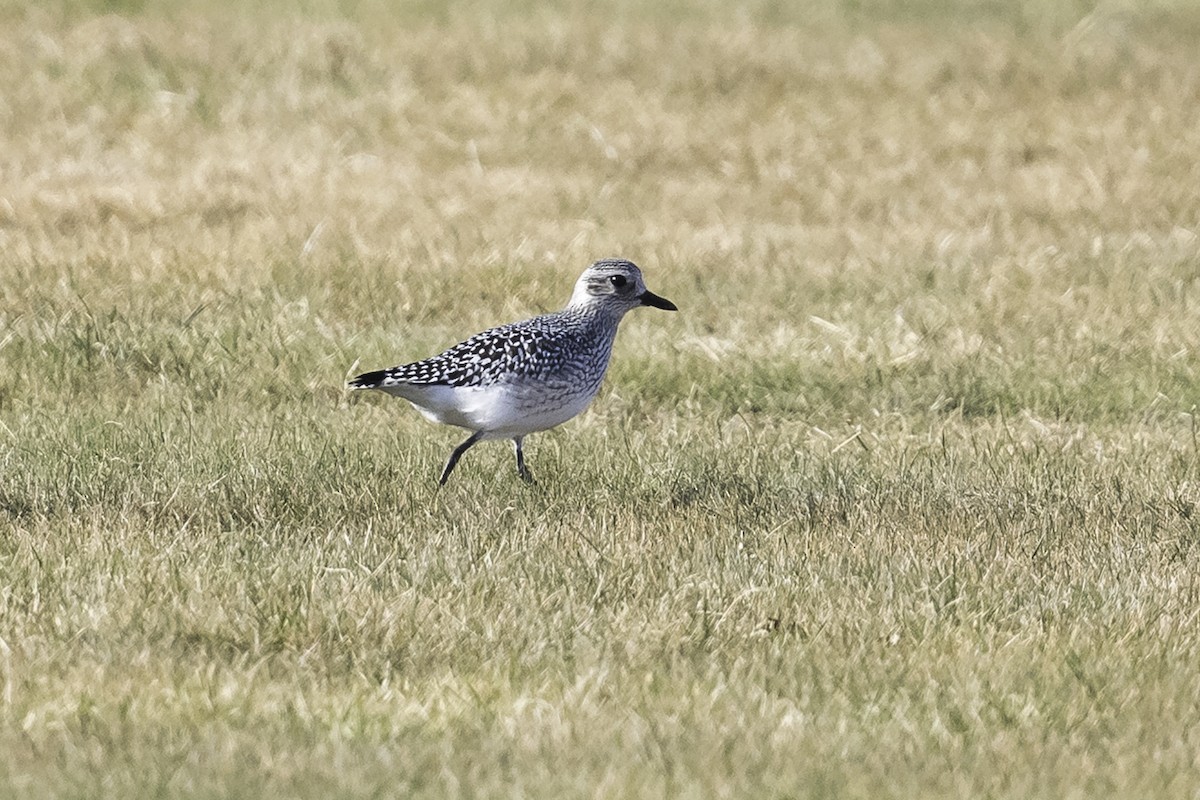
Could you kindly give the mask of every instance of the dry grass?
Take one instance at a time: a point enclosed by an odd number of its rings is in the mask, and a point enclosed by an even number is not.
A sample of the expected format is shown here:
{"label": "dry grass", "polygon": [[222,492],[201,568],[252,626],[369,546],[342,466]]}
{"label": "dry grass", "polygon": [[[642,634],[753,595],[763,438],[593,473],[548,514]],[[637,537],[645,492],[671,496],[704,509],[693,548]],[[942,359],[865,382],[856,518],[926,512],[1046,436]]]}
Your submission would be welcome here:
{"label": "dry grass", "polygon": [[[759,2],[732,13],[713,1],[647,7],[625,0],[570,5],[319,3],[248,10],[214,0],[199,4],[0,4],[0,402],[0,796],[1195,797],[1200,790],[1200,496],[1195,415],[1200,343],[1200,13],[1189,3]],[[443,492],[433,482],[456,433],[431,428],[399,403],[343,394],[347,373],[422,356],[484,326],[560,305],[582,265],[604,254],[632,257],[681,314],[639,313],[625,322],[607,392],[585,417],[527,443],[539,487],[522,486],[501,446],[473,450]]]}

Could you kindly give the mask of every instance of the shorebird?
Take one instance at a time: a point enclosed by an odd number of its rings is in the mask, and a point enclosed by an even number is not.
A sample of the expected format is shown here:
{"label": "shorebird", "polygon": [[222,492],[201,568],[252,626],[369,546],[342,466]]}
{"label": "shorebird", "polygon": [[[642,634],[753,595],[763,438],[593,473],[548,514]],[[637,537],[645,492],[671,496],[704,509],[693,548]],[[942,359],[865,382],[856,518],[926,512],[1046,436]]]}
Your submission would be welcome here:
{"label": "shorebird", "polygon": [[569,302],[562,310],[485,330],[431,358],[359,375],[348,383],[354,389],[377,389],[409,401],[426,419],[471,430],[471,435],[451,452],[438,481],[443,486],[463,454],[481,440],[508,438],[513,442],[518,474],[524,481],[533,481],[523,455],[523,439],[530,434],[558,426],[582,412],[597,394],[608,365],[619,323],[627,312],[642,305],[675,312],[674,303],[646,289],[639,267],[627,260],[607,259],[595,262],[578,278]]}

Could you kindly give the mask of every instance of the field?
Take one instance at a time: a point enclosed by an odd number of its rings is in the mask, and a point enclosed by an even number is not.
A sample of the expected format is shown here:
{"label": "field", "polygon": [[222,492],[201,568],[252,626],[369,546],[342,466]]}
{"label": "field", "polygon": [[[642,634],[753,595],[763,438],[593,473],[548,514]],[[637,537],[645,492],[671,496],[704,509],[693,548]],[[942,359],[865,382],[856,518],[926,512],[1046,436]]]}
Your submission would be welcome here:
{"label": "field", "polygon": [[[1200,798],[1200,85],[1200,7],[1190,2],[885,0],[719,3],[370,2],[0,2],[0,622],[0,797]],[[461,432],[429,425],[403,402],[343,390],[352,374],[423,357],[488,326],[560,307],[582,268],[599,256],[631,257],[680,312],[636,311],[625,320],[604,391],[586,415],[525,443],[536,486],[520,482],[504,442],[474,448],[441,491],[435,478]]]}

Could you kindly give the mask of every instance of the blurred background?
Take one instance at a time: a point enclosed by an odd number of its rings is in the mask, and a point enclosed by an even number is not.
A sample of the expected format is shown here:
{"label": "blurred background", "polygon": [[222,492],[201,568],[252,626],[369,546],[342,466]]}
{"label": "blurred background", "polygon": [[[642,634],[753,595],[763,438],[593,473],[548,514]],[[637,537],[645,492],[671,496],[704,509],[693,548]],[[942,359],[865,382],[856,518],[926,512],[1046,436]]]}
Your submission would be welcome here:
{"label": "blurred background", "polygon": [[[306,389],[336,384],[357,357],[372,366],[418,355],[478,328],[562,304],[581,267],[601,256],[629,257],[686,310],[674,320],[638,321],[629,359],[673,348],[661,400],[692,389],[724,411],[766,406],[813,414],[960,407],[979,413],[1026,408],[1091,416],[1144,407],[1160,394],[1183,408],[1195,374],[1171,356],[1198,343],[1191,303],[1200,209],[1200,78],[1193,53],[1200,38],[1200,11],[1193,3],[951,0],[712,3],[368,2],[233,3],[5,3],[0,72],[7,88],[0,109],[0,300],[19,339],[46,319],[107,308],[138,324],[196,314],[194,325],[228,327],[234,307],[273,317],[288,313]],[[1114,359],[1137,369],[1110,375]]]}

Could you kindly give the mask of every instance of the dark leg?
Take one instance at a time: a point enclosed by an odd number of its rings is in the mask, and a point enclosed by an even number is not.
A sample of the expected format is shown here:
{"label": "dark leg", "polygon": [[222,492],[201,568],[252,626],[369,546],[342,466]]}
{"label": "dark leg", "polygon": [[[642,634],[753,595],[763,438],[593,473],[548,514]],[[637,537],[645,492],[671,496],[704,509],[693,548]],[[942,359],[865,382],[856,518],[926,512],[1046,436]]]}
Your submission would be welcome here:
{"label": "dark leg", "polygon": [[444,485],[462,455],[475,444],[480,440],[483,435],[483,431],[477,431],[457,447],[452,452],[444,468],[439,481],[439,485]]}
{"label": "dark leg", "polygon": [[534,483],[533,478],[531,473],[526,466],[523,453],[522,443],[524,436],[513,439],[517,465],[517,470],[520,477],[525,481],[529,483]]}

